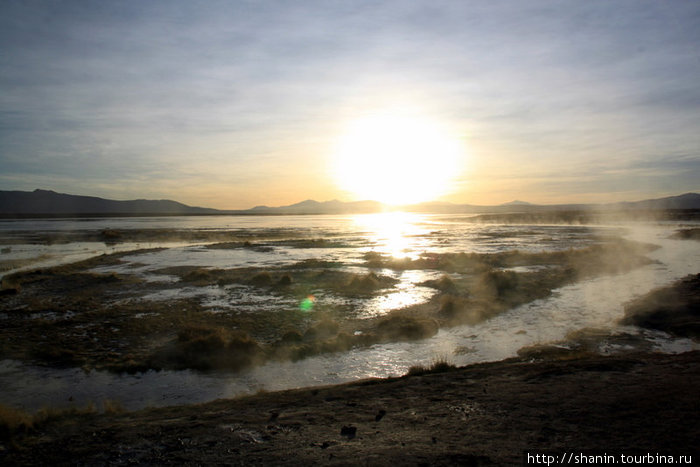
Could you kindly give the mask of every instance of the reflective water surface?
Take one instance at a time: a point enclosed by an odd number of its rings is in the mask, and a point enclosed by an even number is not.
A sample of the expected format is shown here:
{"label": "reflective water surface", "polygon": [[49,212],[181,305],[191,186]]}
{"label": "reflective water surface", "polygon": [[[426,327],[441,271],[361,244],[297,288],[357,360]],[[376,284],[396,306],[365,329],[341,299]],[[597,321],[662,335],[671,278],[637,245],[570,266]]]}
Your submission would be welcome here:
{"label": "reflective water surface", "polygon": [[[453,252],[546,251],[574,248],[595,242],[597,236],[622,233],[627,238],[656,244],[662,247],[648,255],[657,262],[621,275],[595,278],[557,289],[552,296],[520,306],[477,325],[443,329],[432,338],[416,342],[383,344],[343,353],[324,354],[296,362],[273,362],[238,373],[205,374],[188,371],[152,371],[135,375],[115,375],[106,372],[41,368],[7,360],[0,362],[0,384],[3,388],[2,403],[33,409],[48,405],[62,405],[114,399],[130,409],[204,401],[255,392],[343,382],[362,378],[404,375],[409,367],[444,358],[458,365],[511,358],[523,346],[563,339],[569,332],[590,327],[635,334],[653,350],[678,353],[699,347],[688,339],[674,339],[662,333],[617,326],[626,301],[699,270],[700,252],[697,242],[668,239],[678,225],[571,226],[474,224],[465,216],[446,216],[391,213],[363,216],[200,217],[188,218],[13,221],[0,221],[0,236],[4,243],[0,259],[5,271],[69,262],[103,253],[135,250],[119,264],[97,270],[137,274],[149,281],[161,283],[161,290],[141,297],[150,301],[197,295],[212,313],[250,311],[262,306],[286,309],[299,306],[290,299],[235,284],[224,287],[181,286],[171,277],[158,271],[167,267],[184,265],[215,268],[272,267],[313,259],[340,263],[345,271],[360,271],[359,265],[369,251],[412,260],[424,254]],[[21,232],[96,230],[164,229],[230,231],[232,240],[251,241],[266,248],[208,248],[208,242],[90,243],[72,242],[49,245],[25,243]],[[365,300],[332,295],[320,296],[316,300],[343,300],[348,307],[368,317],[428,300],[436,291],[416,284],[443,275],[433,270],[380,271],[398,280],[394,288]],[[599,351],[604,354],[624,350],[602,342]],[[310,246],[298,239],[324,239],[331,243]],[[137,250],[157,247],[164,249],[144,253]]]}

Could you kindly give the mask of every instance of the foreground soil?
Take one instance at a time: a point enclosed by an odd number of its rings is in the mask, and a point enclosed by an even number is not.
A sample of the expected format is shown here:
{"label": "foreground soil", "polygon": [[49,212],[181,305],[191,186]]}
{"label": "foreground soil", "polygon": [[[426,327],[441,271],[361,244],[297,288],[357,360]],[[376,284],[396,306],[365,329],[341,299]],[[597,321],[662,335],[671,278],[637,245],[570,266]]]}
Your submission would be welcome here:
{"label": "foreground soil", "polygon": [[610,453],[644,452],[674,454],[691,453],[700,435],[700,402],[696,394],[700,381],[700,351],[676,355],[641,354],[613,357],[591,356],[574,360],[530,363],[520,360],[477,365],[449,371],[385,380],[372,380],[330,387],[300,389],[191,406],[157,409],[114,415],[90,415],[57,420],[7,443],[0,452],[0,463],[5,465],[56,464],[102,465],[108,464],[263,465],[390,465],[521,465],[524,451],[575,452],[591,450]]}

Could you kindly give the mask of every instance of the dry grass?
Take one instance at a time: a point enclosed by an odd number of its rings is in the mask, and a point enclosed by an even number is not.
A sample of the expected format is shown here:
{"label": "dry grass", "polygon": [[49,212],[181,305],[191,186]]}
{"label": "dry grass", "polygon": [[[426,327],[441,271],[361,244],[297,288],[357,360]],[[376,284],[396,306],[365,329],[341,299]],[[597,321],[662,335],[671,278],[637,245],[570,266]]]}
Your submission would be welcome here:
{"label": "dry grass", "polygon": [[155,354],[150,365],[156,367],[179,369],[191,368],[199,370],[228,369],[238,370],[250,366],[263,360],[263,350],[257,341],[242,332],[229,331],[221,327],[187,326],[178,333],[177,339]]}
{"label": "dry grass", "polygon": [[458,369],[455,365],[451,363],[445,358],[437,358],[430,366],[426,367],[419,365],[411,366],[405,376],[419,376],[427,374],[440,373],[448,372]]}
{"label": "dry grass", "polygon": [[631,301],[625,305],[625,315],[621,322],[623,324],[631,324],[642,327],[661,330],[678,336],[696,338],[700,337],[700,274],[687,276],[667,287],[656,289],[643,296]]}
{"label": "dry grass", "polygon": [[433,288],[438,290],[442,292],[455,292],[457,289],[455,282],[447,275],[443,275],[440,279],[434,280],[429,280],[422,283],[420,285]]}
{"label": "dry grass", "polygon": [[383,319],[378,322],[376,328],[376,335],[380,341],[392,341],[417,340],[431,337],[437,333],[439,328],[439,324],[435,319],[428,318],[415,317],[397,313],[393,315]]}
{"label": "dry grass", "polygon": [[338,334],[340,327],[338,323],[332,320],[324,319],[310,328],[304,333],[303,338],[304,341],[323,341],[334,337]]}
{"label": "dry grass", "polygon": [[272,285],[273,281],[272,277],[267,271],[263,271],[253,276],[250,280],[250,284],[256,286],[260,287]]}
{"label": "dry grass", "polygon": [[[33,414],[28,413],[22,410],[0,404],[0,440],[9,440],[13,442],[19,437],[34,431],[51,422],[78,416],[87,416],[97,414],[95,404],[90,403],[84,407],[56,408],[43,408]],[[119,404],[111,403],[109,412],[107,410],[109,402],[105,400],[105,413],[116,413],[114,408]]]}
{"label": "dry grass", "polygon": [[685,240],[689,239],[694,240],[700,240],[700,228],[691,228],[689,229],[682,229],[673,234],[670,238],[675,239],[680,239]]}

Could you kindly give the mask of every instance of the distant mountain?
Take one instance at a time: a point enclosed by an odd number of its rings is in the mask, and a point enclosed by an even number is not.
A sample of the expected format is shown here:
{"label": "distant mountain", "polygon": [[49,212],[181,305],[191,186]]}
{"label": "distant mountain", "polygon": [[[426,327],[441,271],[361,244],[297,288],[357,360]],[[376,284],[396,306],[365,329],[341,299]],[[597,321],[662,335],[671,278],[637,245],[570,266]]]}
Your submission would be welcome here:
{"label": "distant mountain", "polygon": [[528,202],[517,200],[515,200],[513,201],[501,204],[501,206],[526,206],[531,205],[533,204]]}
{"label": "distant mountain", "polygon": [[580,212],[629,211],[633,212],[675,210],[700,210],[700,194],[688,193],[677,196],[633,202],[598,204],[537,205],[517,200],[496,206],[485,206],[439,202],[432,202],[401,206],[388,206],[375,201],[344,202],[336,200],[322,202],[307,200],[292,205],[276,207],[260,206],[245,210],[220,210],[198,207],[193,207],[171,200],[139,200],[120,201],[88,196],[79,196],[38,189],[32,192],[14,191],[0,191],[0,217],[36,217],[99,216],[200,215],[277,215],[326,214],[354,214],[382,212],[392,208],[410,212],[449,214],[530,214],[560,212]]}
{"label": "distant mountain", "polygon": [[295,204],[279,207],[257,206],[251,209],[242,211],[236,211],[231,213],[244,214],[248,213],[251,214],[347,214],[372,213],[384,211],[385,207],[382,203],[373,201],[344,202],[337,200],[333,200],[324,202],[320,202],[313,200],[306,200]]}
{"label": "distant mountain", "polygon": [[82,196],[58,193],[48,190],[38,189],[32,192],[16,191],[0,191],[0,215],[5,217],[20,216],[65,216],[108,215],[112,216],[123,215],[127,216],[140,215],[181,215],[214,214],[222,212],[214,209],[191,207],[181,203],[169,200],[142,200],[119,201],[87,196]]}
{"label": "distant mountain", "polygon": [[484,206],[464,204],[434,203],[426,203],[402,207],[406,210],[414,212],[453,213],[470,213],[474,214],[493,213],[499,214],[512,213],[530,213],[574,211],[650,211],[673,210],[695,210],[700,209],[700,194],[694,193],[687,193],[682,195],[656,199],[652,199],[634,202],[625,202],[602,204],[573,204],[539,205],[516,200],[511,202],[495,206]]}
{"label": "distant mountain", "polygon": [[629,202],[615,203],[608,206],[615,208],[630,209],[658,210],[677,209],[700,209],[700,194],[696,193],[687,193],[682,195],[663,198],[646,200],[635,202]]}
{"label": "distant mountain", "polygon": [[368,213],[381,212],[390,209],[397,209],[408,212],[447,214],[477,214],[494,213],[498,214],[515,213],[534,213],[560,211],[643,210],[700,209],[700,194],[690,193],[683,195],[665,198],[633,202],[602,204],[577,204],[539,205],[517,200],[495,206],[485,206],[466,204],[456,204],[445,202],[430,202],[399,206],[389,206],[373,201],[345,202],[334,200],[323,202],[312,200],[307,200],[287,206],[277,207],[260,206],[247,210],[231,212],[237,214],[337,214]]}

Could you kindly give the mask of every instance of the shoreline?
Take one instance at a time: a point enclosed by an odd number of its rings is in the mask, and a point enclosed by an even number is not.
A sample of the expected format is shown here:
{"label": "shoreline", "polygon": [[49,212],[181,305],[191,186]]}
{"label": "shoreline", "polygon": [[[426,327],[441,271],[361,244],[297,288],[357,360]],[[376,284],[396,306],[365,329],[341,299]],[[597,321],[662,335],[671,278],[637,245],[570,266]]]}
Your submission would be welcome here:
{"label": "shoreline", "polygon": [[[600,335],[585,329],[568,338],[566,349],[557,343],[521,349],[520,358],[455,368],[442,364],[444,372],[429,371],[411,376],[256,394],[232,399],[122,413],[113,402],[102,415],[92,410],[46,410],[31,416],[16,411],[13,423],[11,409],[0,406],[0,461],[3,465],[78,464],[97,465],[131,463],[286,465],[309,461],[315,464],[418,465],[521,465],[524,451],[542,452],[601,451],[627,453],[643,451],[680,455],[699,438],[697,388],[700,381],[700,350],[674,355],[647,353],[642,349],[613,356],[599,356],[590,350],[599,347]],[[4,306],[16,316],[14,334],[17,347],[22,344],[21,331],[34,329],[19,317],[31,311],[20,307],[26,298],[35,309],[50,309],[54,312],[44,317],[41,332],[56,331],[58,337],[66,338],[66,331],[100,319],[106,324],[120,323],[122,331],[135,311],[154,312],[153,308],[102,309],[103,298],[144,286],[133,277],[85,271],[95,266],[120,262],[119,255],[26,275],[3,300]],[[700,276],[696,273],[674,284],[648,294],[629,307],[629,316],[638,316],[642,327],[657,327],[660,322],[673,334],[695,328],[700,292]],[[164,271],[177,274],[183,284],[207,285],[241,279],[243,283],[266,290],[282,286],[281,277],[253,275],[249,271],[184,269]],[[304,323],[303,341],[326,332],[340,332],[327,324]],[[55,352],[43,356],[57,365],[74,361],[79,354]],[[304,286],[308,268],[295,267],[291,286]],[[367,275],[364,280],[374,289],[384,277]],[[364,259],[398,267],[381,257],[369,257]],[[629,336],[621,335],[615,345],[629,345]],[[435,283],[454,294],[454,283]],[[185,310],[188,324],[200,314]],[[467,256],[445,256],[440,259],[471,259]],[[470,293],[481,290],[466,281]],[[323,273],[327,276],[334,271],[323,264]],[[144,318],[139,318],[139,332],[144,332]],[[658,310],[673,303],[674,307],[658,314]],[[65,349],[79,349],[68,340]],[[41,357],[33,347],[30,359]],[[340,285],[353,278],[342,275]],[[4,352],[11,353],[9,343],[4,343]],[[507,286],[503,296],[516,288]],[[504,255],[484,257],[502,260]],[[85,316],[74,315],[83,308]],[[241,244],[244,249],[258,246]]]}
{"label": "shoreline", "polygon": [[573,359],[529,363],[521,359],[472,365],[447,371],[385,379],[373,379],[330,386],[280,391],[186,406],[176,406],[116,414],[61,416],[0,445],[0,460],[6,465],[148,463],[274,465],[289,465],[307,462],[340,465],[356,464],[383,465],[392,462],[402,465],[521,465],[524,451],[601,451],[627,453],[645,451],[679,455],[687,453],[700,434],[696,390],[700,382],[700,350],[676,355],[642,354],[608,357],[584,356]]}

